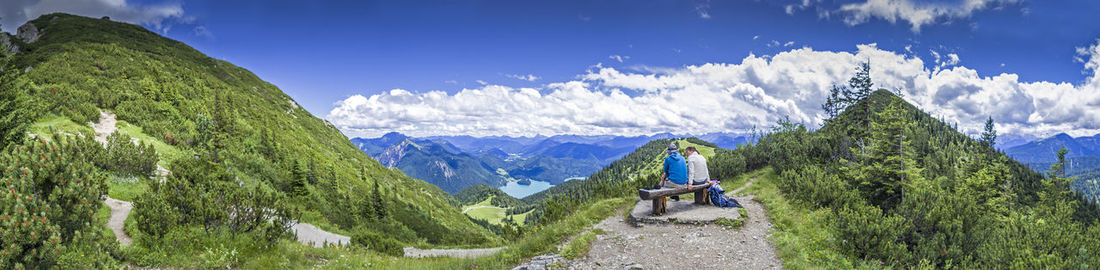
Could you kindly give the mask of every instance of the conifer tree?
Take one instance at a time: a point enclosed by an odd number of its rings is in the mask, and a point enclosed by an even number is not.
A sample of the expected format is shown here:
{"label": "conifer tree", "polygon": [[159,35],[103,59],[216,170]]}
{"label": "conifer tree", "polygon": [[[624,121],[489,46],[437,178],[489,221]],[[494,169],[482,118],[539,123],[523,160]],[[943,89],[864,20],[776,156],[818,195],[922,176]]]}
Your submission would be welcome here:
{"label": "conifer tree", "polygon": [[843,110],[846,105],[846,101],[842,95],[842,91],[840,87],[834,84],[830,90],[829,96],[826,98],[826,102],[822,106],[822,108],[825,112],[827,117],[826,122],[830,121],[838,116],[841,111]]}
{"label": "conifer tree", "polygon": [[985,124],[984,130],[979,141],[984,145],[985,145],[991,149],[995,148],[995,142],[997,137],[997,133],[995,129],[994,121],[990,115]]}
{"label": "conifer tree", "polygon": [[860,180],[857,186],[861,188],[862,192],[871,202],[888,209],[900,202],[903,197],[903,188],[907,177],[919,174],[909,148],[910,142],[906,135],[909,124],[905,108],[901,99],[892,96],[889,105],[875,114],[871,126],[869,148],[866,154],[860,154],[864,164],[858,168],[859,174],[856,178]]}
{"label": "conifer tree", "polygon": [[[7,269],[51,269],[63,252],[65,245],[84,239],[93,239],[97,235],[88,224],[94,224],[94,214],[101,205],[103,193],[106,189],[105,176],[95,171],[94,165],[81,154],[81,149],[73,141],[79,139],[54,134],[55,142],[48,141],[41,137],[25,139],[21,145],[10,145],[0,156],[0,187],[4,187],[0,195],[0,268]],[[90,256],[105,256],[97,253]]]}
{"label": "conifer tree", "polygon": [[[857,68],[857,72],[849,81],[848,93],[846,96],[848,104],[853,104],[861,100],[868,98],[872,94],[874,85],[870,76],[870,62],[868,61],[860,64]],[[864,121],[865,127],[868,131],[870,128],[871,108],[868,103],[862,110],[860,120]]]}
{"label": "conifer tree", "polygon": [[374,179],[374,185],[373,196],[374,203],[373,203],[375,215],[377,217],[380,219],[384,219],[388,216],[387,209],[382,193],[380,186],[378,182],[378,179]]}

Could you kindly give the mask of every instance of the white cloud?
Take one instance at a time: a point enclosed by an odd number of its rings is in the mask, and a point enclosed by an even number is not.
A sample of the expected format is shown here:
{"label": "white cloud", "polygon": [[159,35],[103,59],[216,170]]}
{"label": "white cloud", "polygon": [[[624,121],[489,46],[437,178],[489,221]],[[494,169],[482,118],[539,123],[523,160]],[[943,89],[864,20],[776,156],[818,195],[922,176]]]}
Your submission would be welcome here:
{"label": "white cloud", "polygon": [[947,67],[956,65],[961,61],[958,55],[953,53],[949,53],[945,56],[943,56],[938,52],[934,50],[929,50],[934,59],[934,63],[935,65],[933,71],[934,73],[939,71]]}
{"label": "white cloud", "polygon": [[695,10],[702,19],[710,19],[711,15],[709,14],[710,4],[709,0],[705,0],[701,2],[700,2],[695,5]]}
{"label": "white cloud", "polygon": [[158,32],[165,33],[170,30],[173,23],[192,23],[194,18],[185,15],[182,5],[178,2],[167,2],[159,4],[142,4],[132,3],[125,0],[4,0],[0,5],[0,23],[5,31],[11,32],[27,21],[34,19],[43,14],[62,12],[91,17],[109,16],[113,20],[128,22],[149,26]]}
{"label": "white cloud", "polygon": [[[609,59],[615,60],[621,63],[622,63],[626,60],[630,60],[630,56],[612,55],[611,56],[610,54]],[[678,53],[680,52],[676,49],[672,49],[675,51]]]}
{"label": "white cloud", "polygon": [[815,127],[822,123],[824,115],[820,108],[831,84],[844,82],[853,75],[856,64],[870,60],[875,87],[901,90],[906,99],[936,117],[941,117],[972,135],[979,133],[986,117],[993,116],[1002,134],[1045,136],[1064,131],[1079,137],[1100,132],[1100,85],[1095,72],[1100,66],[1100,46],[1095,44],[1078,49],[1084,68],[1093,74],[1080,85],[1060,82],[1021,82],[1016,74],[1004,73],[992,76],[980,76],[976,70],[961,66],[937,68],[945,62],[957,62],[957,57],[942,56],[940,63],[930,65],[919,57],[880,49],[874,44],[858,45],[854,52],[818,51],[805,47],[762,57],[749,54],[738,63],[712,63],[675,68],[626,71],[598,65],[571,81],[551,83],[539,88],[521,88],[498,85],[488,85],[451,94],[441,91],[416,94],[398,89],[367,96],[357,95],[338,102],[326,118],[351,136],[377,136],[390,131],[398,131],[416,136],[453,134],[486,135],[614,134],[629,135],[669,132],[683,133],[742,132],[752,128],[770,126],[783,117]]}
{"label": "white cloud", "polygon": [[987,9],[1004,7],[1006,5],[1016,3],[1020,0],[966,0],[942,2],[918,2],[911,0],[867,0],[867,2],[846,4],[840,7],[838,12],[843,14],[845,22],[850,25],[857,25],[867,22],[873,17],[895,23],[899,21],[904,21],[909,23],[913,32],[919,32],[922,26],[948,20],[970,17],[973,13]]}
{"label": "white cloud", "polygon": [[784,47],[789,47],[794,45],[795,43],[793,41],[789,41],[783,44]]}
{"label": "white cloud", "polygon": [[197,36],[206,38],[210,39],[214,39],[215,38],[212,32],[208,30],[205,26],[199,25],[200,26],[195,26],[192,31],[193,34]]}
{"label": "white cloud", "polygon": [[754,35],[752,39],[755,40],[759,39],[760,36],[758,35]]}
{"label": "white cloud", "polygon": [[505,74],[506,77],[532,82],[540,79],[541,78],[532,74],[523,75],[515,74]]}
{"label": "white cloud", "polygon": [[476,83],[483,85],[487,85],[488,83],[486,81],[482,80],[475,80]]}

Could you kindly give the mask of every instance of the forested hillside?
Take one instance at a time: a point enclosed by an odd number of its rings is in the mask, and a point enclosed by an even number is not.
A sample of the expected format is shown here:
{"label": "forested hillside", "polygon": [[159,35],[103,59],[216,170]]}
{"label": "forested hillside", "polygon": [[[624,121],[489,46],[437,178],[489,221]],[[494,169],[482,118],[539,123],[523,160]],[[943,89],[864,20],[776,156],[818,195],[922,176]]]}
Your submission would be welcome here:
{"label": "forested hillside", "polygon": [[[802,249],[827,251],[797,255],[797,259],[813,265],[832,265],[840,267],[864,267],[1009,268],[1089,268],[1100,264],[1100,236],[1097,205],[1089,205],[1069,189],[1070,180],[1062,177],[1060,164],[1046,178],[994,149],[995,131],[990,124],[982,140],[973,140],[886,90],[871,91],[872,84],[864,65],[862,72],[853,79],[850,88],[838,88],[824,108],[834,116],[822,128],[812,131],[799,124],[782,122],[754,145],[720,153],[712,168],[730,168],[736,173],[772,166],[780,173],[777,185],[785,197],[804,211],[825,215],[813,235],[798,235]],[[842,258],[830,257],[835,252],[842,254]]]}
{"label": "forested hillside", "polygon": [[[299,219],[368,239],[386,239],[408,244],[459,244],[470,245],[499,243],[499,238],[462,215],[456,207],[460,203],[439,188],[381,165],[361,152],[332,125],[310,114],[277,88],[244,69],[206,56],[182,43],[165,38],[136,25],[63,14],[48,14],[29,22],[39,33],[33,40],[10,38],[19,50],[1,59],[0,92],[0,132],[3,144],[10,145],[9,149],[42,148],[21,142],[28,132],[44,121],[80,124],[98,121],[101,111],[111,111],[151,142],[183,155],[160,155],[172,174],[164,184],[150,183],[150,190],[137,198],[134,211],[136,227],[126,227],[135,234],[136,257],[149,265],[174,262],[149,257],[158,251],[179,249],[174,243],[191,240],[200,231],[214,244],[219,237],[237,237],[272,218]],[[199,245],[181,253],[171,252],[175,262],[186,262],[204,247]],[[273,233],[244,237],[273,237],[267,243],[288,237],[275,227]],[[118,173],[119,169],[97,168],[107,174]],[[94,195],[93,208],[98,209],[101,202]],[[7,178],[12,168],[2,173]],[[241,215],[244,210],[256,215]],[[63,131],[72,133],[86,128]]]}

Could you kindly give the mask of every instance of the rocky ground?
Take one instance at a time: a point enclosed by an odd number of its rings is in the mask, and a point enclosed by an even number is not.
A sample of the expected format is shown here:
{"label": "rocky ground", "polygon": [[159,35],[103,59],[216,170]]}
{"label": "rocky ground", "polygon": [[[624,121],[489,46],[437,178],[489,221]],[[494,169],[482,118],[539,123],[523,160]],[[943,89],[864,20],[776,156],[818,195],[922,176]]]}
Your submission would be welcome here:
{"label": "rocky ground", "polygon": [[[782,264],[776,255],[774,247],[767,239],[772,227],[766,216],[761,204],[752,200],[752,195],[734,197],[744,205],[748,213],[745,225],[737,229],[732,229],[717,225],[660,224],[652,225],[644,224],[640,227],[635,227],[625,221],[622,215],[612,216],[593,227],[607,232],[598,236],[585,256],[562,264],[565,268],[574,269],[782,269]],[[515,269],[544,269],[548,264],[544,257],[542,261],[533,259],[529,263],[521,265]],[[741,191],[743,187],[729,193],[734,194]],[[751,185],[752,180],[745,186]]]}

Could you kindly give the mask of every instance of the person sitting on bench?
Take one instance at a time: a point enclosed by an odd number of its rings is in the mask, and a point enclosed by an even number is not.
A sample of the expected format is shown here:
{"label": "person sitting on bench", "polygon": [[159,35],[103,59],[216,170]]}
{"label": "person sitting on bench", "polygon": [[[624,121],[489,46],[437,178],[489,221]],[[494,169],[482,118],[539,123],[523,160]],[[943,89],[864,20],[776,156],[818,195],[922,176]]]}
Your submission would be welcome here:
{"label": "person sitting on bench", "polygon": [[[671,143],[668,147],[667,151],[668,155],[665,159],[662,171],[663,172],[661,180],[660,187],[671,188],[691,188],[692,184],[688,179],[687,164],[683,156],[678,153],[678,147],[675,143]],[[679,201],[679,196],[670,196],[674,200]]]}
{"label": "person sitting on bench", "polygon": [[687,161],[688,180],[689,178],[691,180],[693,185],[701,185],[709,181],[709,174],[706,157],[698,153],[697,149],[693,146],[690,146],[685,149],[685,154]]}

